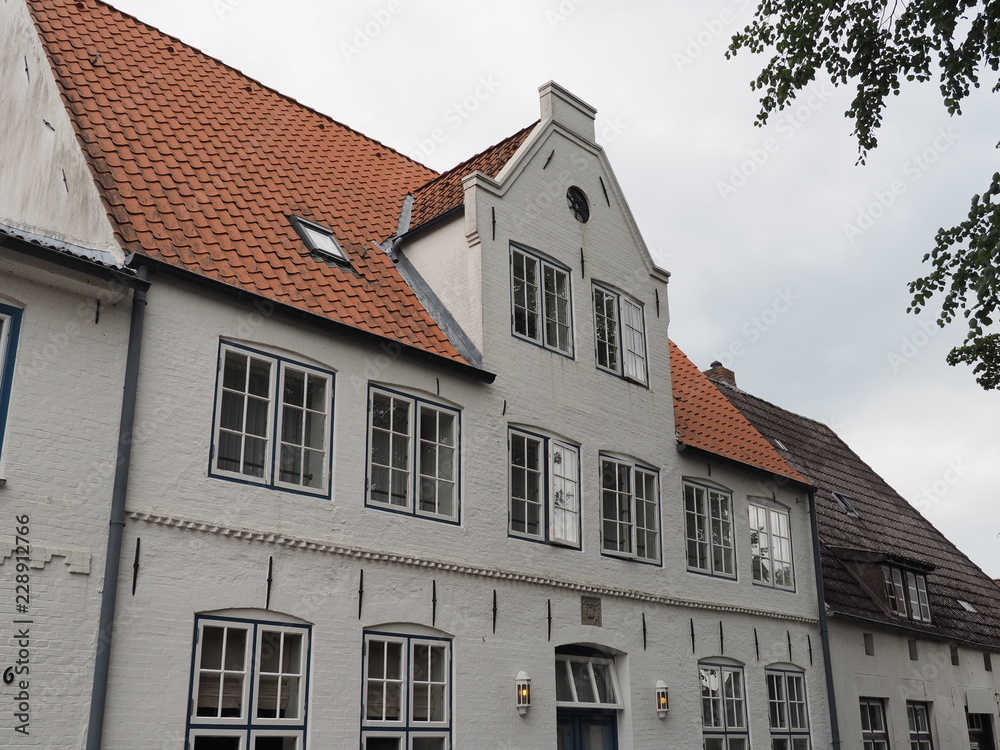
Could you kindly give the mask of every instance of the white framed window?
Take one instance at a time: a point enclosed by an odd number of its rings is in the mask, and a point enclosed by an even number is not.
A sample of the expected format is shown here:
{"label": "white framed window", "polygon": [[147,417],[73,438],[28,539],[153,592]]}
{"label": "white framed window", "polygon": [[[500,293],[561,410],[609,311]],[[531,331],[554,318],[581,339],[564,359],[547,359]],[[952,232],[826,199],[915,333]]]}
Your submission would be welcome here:
{"label": "white framed window", "polygon": [[701,662],[699,666],[701,690],[703,729],[703,750],[748,750],[749,746],[745,696],[742,667],[719,665]]}
{"label": "white framed window", "polygon": [[907,709],[907,714],[910,746],[911,750],[933,750],[933,744],[930,726],[930,711],[928,703],[908,701],[906,705]]}
{"label": "white framed window", "polygon": [[562,440],[511,427],[508,434],[509,506],[509,535],[579,548],[581,543],[579,447]]}
{"label": "white framed window", "polygon": [[728,578],[736,578],[733,529],[732,496],[728,491],[685,481],[684,486],[685,510],[685,527],[688,563],[688,570]]}
{"label": "white framed window", "polygon": [[308,682],[310,627],[270,622],[200,616],[196,620],[196,637],[188,726],[189,747],[193,750],[214,750],[279,748],[283,750],[303,750],[306,731],[306,711],[305,698]]}
{"label": "white framed window", "polygon": [[660,563],[658,474],[655,470],[609,456],[601,456],[602,528],[602,552],[613,555]]}
{"label": "white framed window", "polygon": [[214,476],[320,495],[329,495],[331,419],[334,378],[333,373],[244,347],[224,342],[220,346],[213,453],[210,473]]}
{"label": "white framed window", "polygon": [[593,288],[593,300],[594,304],[596,359],[598,367],[644,385],[648,382],[644,313],[642,305],[634,299],[595,284]]}
{"label": "white framed window", "polygon": [[789,515],[787,509],[768,504],[750,501],[749,506],[751,561],[752,576],[754,583],[790,590],[794,589],[794,580]]}
{"label": "white framed window", "polygon": [[925,575],[888,565],[881,565],[886,603],[893,614],[924,622],[931,622],[931,616]]}
{"label": "white framed window", "polygon": [[808,716],[804,677],[803,673],[784,670],[767,670],[766,675],[768,695],[769,721],[772,750],[809,750],[810,746]]}
{"label": "white framed window", "polygon": [[861,698],[859,702],[860,708],[862,735],[862,744],[863,750],[889,750],[890,746],[886,719],[884,699],[875,698]]}
{"label": "white framed window", "polygon": [[556,674],[556,707],[600,709],[620,709],[624,707],[622,702],[613,659],[598,657],[557,654],[555,662]]}
{"label": "white framed window", "polygon": [[573,357],[573,349],[571,290],[569,270],[515,246],[511,244],[511,271],[512,331],[515,336],[526,339],[549,349]]}
{"label": "white framed window", "polygon": [[16,351],[19,340],[22,312],[19,308],[0,303],[0,451],[5,444],[5,438],[7,426],[7,417],[12,393]]}
{"label": "white framed window", "polygon": [[413,396],[372,386],[369,397],[369,455],[366,505],[433,519],[457,523],[459,519],[460,412],[456,409]]}
{"label": "white framed window", "polygon": [[366,750],[449,750],[452,720],[451,715],[451,643],[449,639],[376,632],[366,632],[364,638],[364,684],[362,700],[362,747]]}

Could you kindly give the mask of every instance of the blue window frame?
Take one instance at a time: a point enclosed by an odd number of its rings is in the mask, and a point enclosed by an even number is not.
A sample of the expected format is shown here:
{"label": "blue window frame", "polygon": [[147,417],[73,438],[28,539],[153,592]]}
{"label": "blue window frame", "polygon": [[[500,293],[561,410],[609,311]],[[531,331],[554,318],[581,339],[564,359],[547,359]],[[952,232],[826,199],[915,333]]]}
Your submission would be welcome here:
{"label": "blue window frame", "polygon": [[452,664],[450,639],[438,637],[368,631],[364,636],[361,750],[448,750],[451,746]]}
{"label": "blue window frame", "polygon": [[511,258],[511,322],[513,335],[568,357],[574,358],[573,317],[570,270],[512,244],[510,248]]}
{"label": "blue window frame", "polygon": [[260,748],[280,748],[284,750],[305,750],[309,678],[308,671],[311,630],[309,626],[276,622],[206,616],[196,616],[186,750],[256,750]]}
{"label": "blue window frame", "polygon": [[581,545],[581,516],[579,447],[561,439],[511,427],[508,434],[509,512],[509,535],[517,537],[567,546],[579,549]]}
{"label": "blue window frame", "polygon": [[372,385],[369,390],[369,450],[366,501],[367,506],[458,524],[460,517],[460,464],[461,412],[457,409],[408,394]]}
{"label": "blue window frame", "polygon": [[220,342],[213,446],[209,473],[213,476],[315,495],[330,496],[330,486],[334,373],[278,356],[227,342]]}
{"label": "blue window frame", "polygon": [[2,450],[6,436],[7,418],[12,391],[15,363],[15,356],[20,333],[22,311],[18,308],[4,304],[0,304],[0,450]]}

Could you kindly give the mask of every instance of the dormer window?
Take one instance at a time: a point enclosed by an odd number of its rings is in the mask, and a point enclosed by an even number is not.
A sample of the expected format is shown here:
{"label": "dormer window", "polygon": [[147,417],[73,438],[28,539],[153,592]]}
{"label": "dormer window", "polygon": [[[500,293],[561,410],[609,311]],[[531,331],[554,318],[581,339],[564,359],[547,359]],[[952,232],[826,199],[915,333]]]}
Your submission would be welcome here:
{"label": "dormer window", "polygon": [[886,603],[893,614],[922,622],[931,622],[931,617],[925,575],[888,565],[881,565]]}
{"label": "dormer window", "polygon": [[310,251],[326,259],[331,260],[343,265],[349,265],[350,261],[337,242],[331,230],[324,226],[295,215],[290,217],[291,222]]}

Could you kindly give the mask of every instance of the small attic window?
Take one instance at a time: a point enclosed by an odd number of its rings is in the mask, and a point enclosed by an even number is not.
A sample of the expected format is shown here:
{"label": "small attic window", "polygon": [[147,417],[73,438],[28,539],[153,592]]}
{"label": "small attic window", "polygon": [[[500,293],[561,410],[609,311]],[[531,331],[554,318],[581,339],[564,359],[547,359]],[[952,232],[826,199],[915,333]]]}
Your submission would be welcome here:
{"label": "small attic window", "polygon": [[772,441],[775,447],[776,447],[780,450],[788,452],[786,446],[780,440],[776,438],[772,438]]}
{"label": "small attic window", "polygon": [[310,251],[328,259],[333,260],[341,264],[348,265],[350,261],[338,244],[330,229],[321,225],[298,216],[290,216],[291,222]]}
{"label": "small attic window", "polygon": [[843,494],[835,492],[831,492],[834,498],[842,510],[848,515],[856,518],[860,517],[860,515],[855,508],[853,504],[853,498]]}
{"label": "small attic window", "polygon": [[974,606],[970,603],[966,601],[962,600],[957,600],[960,605],[968,612],[972,613],[976,613],[977,611]]}
{"label": "small attic window", "polygon": [[586,223],[590,217],[590,211],[588,199],[581,188],[574,186],[568,188],[566,195],[568,206],[573,214],[575,219],[581,223]]}

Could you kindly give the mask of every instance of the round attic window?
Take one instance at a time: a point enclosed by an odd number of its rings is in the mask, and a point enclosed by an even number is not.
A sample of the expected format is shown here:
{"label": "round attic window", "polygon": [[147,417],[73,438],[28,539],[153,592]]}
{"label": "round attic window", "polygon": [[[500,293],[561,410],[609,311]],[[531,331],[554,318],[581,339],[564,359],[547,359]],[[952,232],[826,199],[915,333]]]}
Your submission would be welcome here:
{"label": "round attic window", "polygon": [[589,203],[585,194],[579,187],[572,186],[568,188],[566,196],[569,207],[577,221],[585,223],[590,219],[590,212]]}

